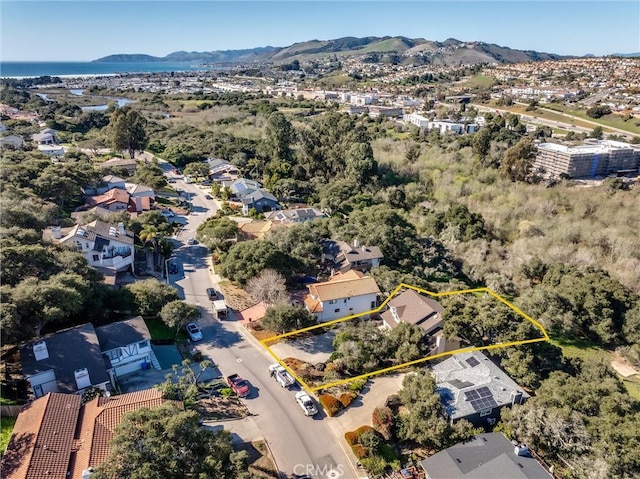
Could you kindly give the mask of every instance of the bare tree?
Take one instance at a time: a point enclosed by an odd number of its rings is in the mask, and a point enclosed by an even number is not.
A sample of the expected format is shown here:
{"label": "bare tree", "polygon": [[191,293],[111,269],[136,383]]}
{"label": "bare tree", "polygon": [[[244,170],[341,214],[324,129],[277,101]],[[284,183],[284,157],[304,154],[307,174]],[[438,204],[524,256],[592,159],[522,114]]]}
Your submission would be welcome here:
{"label": "bare tree", "polygon": [[286,283],[284,276],[272,269],[263,269],[259,275],[252,278],[247,282],[246,289],[253,299],[257,302],[263,301],[268,305],[273,305],[283,303],[288,300],[285,283]]}

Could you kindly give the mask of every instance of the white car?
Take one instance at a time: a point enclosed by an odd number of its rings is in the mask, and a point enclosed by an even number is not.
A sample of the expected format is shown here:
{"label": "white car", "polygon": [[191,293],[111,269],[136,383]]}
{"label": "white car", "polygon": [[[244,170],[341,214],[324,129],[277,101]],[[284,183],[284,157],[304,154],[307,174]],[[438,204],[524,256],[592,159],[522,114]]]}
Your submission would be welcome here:
{"label": "white car", "polygon": [[195,243],[195,239],[193,237],[189,237],[187,240],[187,245],[194,245]]}
{"label": "white car", "polygon": [[203,336],[198,326],[194,323],[188,323],[185,327],[186,330],[191,340],[191,341],[195,342],[199,341],[203,339]]}
{"label": "white car", "polygon": [[317,407],[312,399],[306,391],[300,391],[295,394],[295,398],[297,403],[302,409],[306,416],[313,416],[318,413]]}

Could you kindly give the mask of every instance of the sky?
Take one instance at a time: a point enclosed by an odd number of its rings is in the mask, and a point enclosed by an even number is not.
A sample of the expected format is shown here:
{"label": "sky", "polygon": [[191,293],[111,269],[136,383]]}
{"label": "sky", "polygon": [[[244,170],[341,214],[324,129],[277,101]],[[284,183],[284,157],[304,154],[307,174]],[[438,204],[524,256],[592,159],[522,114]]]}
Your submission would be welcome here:
{"label": "sky", "polygon": [[506,2],[481,0],[463,1],[454,0],[374,1],[341,0],[331,1],[285,1],[201,0],[197,1],[151,0],[74,0],[68,1],[0,0],[0,61],[89,61],[113,54],[145,54],[162,57],[176,51],[208,51],[272,46],[281,47],[314,39],[325,40],[349,36],[401,36],[438,41],[454,38],[463,41],[482,41],[512,48],[569,55],[625,53],[640,52],[640,2],[636,0],[618,1],[609,0],[589,1],[512,0]]}

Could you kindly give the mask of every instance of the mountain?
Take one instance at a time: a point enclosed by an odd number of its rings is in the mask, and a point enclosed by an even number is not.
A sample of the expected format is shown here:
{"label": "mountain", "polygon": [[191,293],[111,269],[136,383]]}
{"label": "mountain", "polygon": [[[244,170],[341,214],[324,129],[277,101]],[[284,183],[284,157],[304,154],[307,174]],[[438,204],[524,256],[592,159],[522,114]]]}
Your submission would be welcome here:
{"label": "mountain", "polygon": [[285,47],[263,47],[250,49],[201,52],[175,52],[163,57],[156,57],[145,55],[112,55],[95,60],[93,62],[182,62],[210,64],[215,63],[255,63],[266,62],[283,63],[295,60],[306,61],[328,57],[343,57],[361,55],[372,55],[384,61],[385,56],[401,56],[405,57],[405,62],[432,64],[440,66],[453,66],[461,64],[488,63],[512,63],[566,58],[559,55],[528,50],[524,51],[482,42],[464,42],[451,38],[442,42],[430,41],[420,38],[412,39],[400,36],[386,37],[346,37],[330,40],[313,40],[298,43]]}
{"label": "mountain", "polygon": [[617,57],[634,58],[640,57],[640,52],[635,52],[637,53],[614,53],[607,56],[613,57]]}

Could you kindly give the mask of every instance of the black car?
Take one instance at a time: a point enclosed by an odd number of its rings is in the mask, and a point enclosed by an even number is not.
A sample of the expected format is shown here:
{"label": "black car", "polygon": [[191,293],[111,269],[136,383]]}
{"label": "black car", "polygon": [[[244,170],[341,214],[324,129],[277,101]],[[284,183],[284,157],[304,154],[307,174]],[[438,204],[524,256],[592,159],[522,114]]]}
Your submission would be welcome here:
{"label": "black car", "polygon": [[177,264],[173,263],[170,263],[168,267],[168,273],[171,274],[177,274],[178,272],[178,268]]}
{"label": "black car", "polygon": [[211,301],[214,301],[220,298],[218,294],[214,288],[207,288],[207,290],[206,291],[208,296]]}

